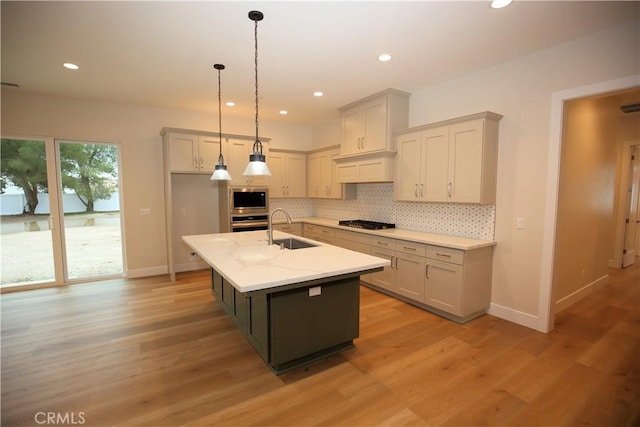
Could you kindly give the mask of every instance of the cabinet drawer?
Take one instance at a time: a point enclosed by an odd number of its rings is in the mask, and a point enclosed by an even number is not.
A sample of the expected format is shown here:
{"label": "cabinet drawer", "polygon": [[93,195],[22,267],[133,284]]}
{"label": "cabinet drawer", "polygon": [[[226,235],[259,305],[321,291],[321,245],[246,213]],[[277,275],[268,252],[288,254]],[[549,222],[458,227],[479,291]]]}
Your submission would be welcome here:
{"label": "cabinet drawer", "polygon": [[316,234],[333,235],[333,229],[331,228],[316,225],[310,224],[304,224],[304,233]]}
{"label": "cabinet drawer", "polygon": [[464,251],[456,249],[449,248],[429,245],[426,249],[426,256],[429,258],[440,260],[460,265],[464,265]]}
{"label": "cabinet drawer", "polygon": [[301,235],[302,233],[302,224],[300,223],[294,223],[290,224],[274,224],[273,227],[276,231],[277,230],[292,234]]}
{"label": "cabinet drawer", "polygon": [[426,256],[426,245],[418,243],[406,241],[398,240],[396,243],[396,250],[400,252],[417,256],[422,257]]}
{"label": "cabinet drawer", "polygon": [[333,244],[340,247],[358,252],[368,254],[370,254],[371,249],[370,245],[351,240],[347,240],[338,238],[334,238]]}
{"label": "cabinet drawer", "polygon": [[377,248],[381,248],[395,250],[396,248],[396,240],[382,237],[374,237],[371,241],[371,243],[372,247]]}
{"label": "cabinet drawer", "polygon": [[334,230],[334,237],[341,240],[355,242],[365,245],[371,245],[372,237],[361,233],[341,230]]}

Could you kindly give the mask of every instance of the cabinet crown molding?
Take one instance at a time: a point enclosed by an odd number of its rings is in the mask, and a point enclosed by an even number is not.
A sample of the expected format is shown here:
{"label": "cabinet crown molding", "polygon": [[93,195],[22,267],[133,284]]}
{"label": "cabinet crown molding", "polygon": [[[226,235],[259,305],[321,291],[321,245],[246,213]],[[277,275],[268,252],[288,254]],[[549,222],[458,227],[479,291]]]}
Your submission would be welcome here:
{"label": "cabinet crown molding", "polygon": [[[206,131],[189,129],[168,127],[163,127],[160,132],[160,136],[164,136],[169,133],[179,133],[195,135],[202,136],[209,136],[218,137],[220,132],[210,131]],[[223,139],[227,138],[245,140],[255,140],[255,135],[248,135],[225,133],[221,133]],[[269,142],[272,138],[260,136],[261,142]]]}
{"label": "cabinet crown molding", "polygon": [[488,119],[498,121],[504,116],[494,112],[488,111],[483,112],[454,118],[413,127],[398,130],[394,131],[394,135],[400,135],[413,132],[425,130],[433,128],[455,124],[477,119]]}
{"label": "cabinet crown molding", "polygon": [[391,88],[386,89],[366,97],[352,102],[339,108],[338,107],[338,111],[342,112],[349,109],[354,107],[364,102],[367,102],[373,99],[375,99],[385,95],[392,94],[400,95],[405,97],[408,99],[411,95],[411,93]]}

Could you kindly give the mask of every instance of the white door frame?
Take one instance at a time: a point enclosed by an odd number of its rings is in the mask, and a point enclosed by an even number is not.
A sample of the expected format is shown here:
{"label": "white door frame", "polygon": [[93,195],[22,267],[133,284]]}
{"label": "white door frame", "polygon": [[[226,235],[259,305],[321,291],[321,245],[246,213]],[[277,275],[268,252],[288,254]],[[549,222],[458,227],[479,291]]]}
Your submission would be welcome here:
{"label": "white door frame", "polygon": [[620,182],[618,197],[618,202],[616,216],[616,227],[614,249],[613,259],[609,263],[609,267],[615,268],[619,268],[623,267],[623,256],[626,231],[626,220],[629,214],[629,198],[632,196],[628,194],[628,187],[632,182],[633,178],[632,167],[632,156],[635,146],[639,145],[640,141],[636,140],[627,140],[622,143]]}
{"label": "white door frame", "polygon": [[543,234],[541,268],[539,291],[537,329],[542,332],[548,332],[553,329],[555,318],[555,304],[553,296],[553,266],[557,216],[561,146],[562,140],[563,109],[565,101],[595,95],[636,87],[640,84],[640,73],[622,78],[574,88],[552,93],[551,102],[550,133],[548,155],[548,162]]}

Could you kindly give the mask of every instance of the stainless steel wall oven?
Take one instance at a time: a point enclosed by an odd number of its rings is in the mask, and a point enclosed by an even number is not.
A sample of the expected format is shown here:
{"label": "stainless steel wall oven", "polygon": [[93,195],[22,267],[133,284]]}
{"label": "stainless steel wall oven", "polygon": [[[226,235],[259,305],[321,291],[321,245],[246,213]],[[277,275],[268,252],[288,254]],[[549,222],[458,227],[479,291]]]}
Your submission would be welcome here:
{"label": "stainless steel wall oven", "polygon": [[222,232],[237,232],[259,230],[266,230],[268,226],[269,200],[268,188],[234,187],[228,188],[228,196],[224,201],[220,200],[221,211],[220,212]]}

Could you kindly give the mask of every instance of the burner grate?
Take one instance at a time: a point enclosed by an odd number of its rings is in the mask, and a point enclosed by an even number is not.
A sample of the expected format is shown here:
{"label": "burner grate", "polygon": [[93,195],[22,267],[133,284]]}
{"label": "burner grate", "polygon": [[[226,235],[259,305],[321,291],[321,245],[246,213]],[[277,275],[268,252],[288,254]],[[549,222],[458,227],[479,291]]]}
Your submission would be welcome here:
{"label": "burner grate", "polygon": [[395,228],[395,224],[386,223],[373,221],[363,220],[341,220],[337,223],[340,225],[349,227],[373,230],[384,229]]}

